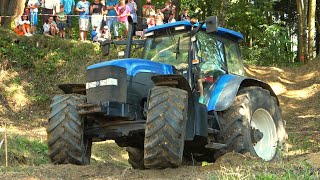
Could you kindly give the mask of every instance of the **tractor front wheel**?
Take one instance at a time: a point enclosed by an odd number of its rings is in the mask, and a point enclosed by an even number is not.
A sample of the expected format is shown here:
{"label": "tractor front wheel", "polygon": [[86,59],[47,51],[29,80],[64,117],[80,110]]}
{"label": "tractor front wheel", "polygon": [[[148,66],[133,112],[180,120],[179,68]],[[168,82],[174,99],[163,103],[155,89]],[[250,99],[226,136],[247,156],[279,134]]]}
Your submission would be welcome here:
{"label": "tractor front wheel", "polygon": [[78,113],[77,108],[77,104],[85,102],[85,96],[73,94],[67,94],[63,95],[58,95],[53,98],[53,102],[50,107],[51,107],[51,112],[49,116],[49,124],[47,130],[47,138],[49,153],[49,157],[53,164],[69,164],[86,165],[90,163],[91,152],[92,140],[84,136],[85,120]]}
{"label": "tractor front wheel", "polygon": [[184,90],[170,87],[160,86],[153,87],[150,92],[150,96],[148,102],[148,110],[145,134],[144,151],[144,164],[146,168],[160,168],[177,167],[181,165],[183,156],[186,126],[188,106],[188,93]]}

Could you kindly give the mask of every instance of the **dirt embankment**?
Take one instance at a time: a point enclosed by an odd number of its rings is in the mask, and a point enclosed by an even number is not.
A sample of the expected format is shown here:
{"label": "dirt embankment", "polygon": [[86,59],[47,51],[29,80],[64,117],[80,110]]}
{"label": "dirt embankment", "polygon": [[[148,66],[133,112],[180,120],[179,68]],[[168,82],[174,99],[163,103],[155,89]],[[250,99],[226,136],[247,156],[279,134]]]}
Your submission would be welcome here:
{"label": "dirt embankment", "polygon": [[[92,160],[92,165],[88,166],[62,165],[58,166],[51,165],[29,166],[15,168],[3,169],[0,175],[0,179],[173,179],[207,179],[211,174],[222,170],[224,173],[228,173],[230,168],[225,167],[240,167],[248,163],[250,168],[257,171],[265,171],[266,166],[274,172],[283,170],[289,165],[294,165],[303,161],[310,165],[314,169],[319,169],[320,155],[315,153],[320,152],[320,146],[319,142],[320,136],[320,70],[320,61],[316,61],[301,67],[286,68],[246,66],[248,75],[264,81],[270,84],[280,99],[283,114],[283,118],[287,123],[286,127],[289,134],[288,150],[283,161],[279,163],[268,165],[262,164],[257,160],[246,155],[234,154],[228,154],[211,165],[200,167],[194,166],[182,167],[175,169],[153,170],[133,170],[126,161],[127,155],[125,151],[119,148],[112,142],[99,143],[94,145]],[[43,127],[46,123],[46,112],[41,111],[36,114],[32,113],[23,115],[28,119],[32,119],[37,116],[38,125],[32,125],[39,128],[29,129],[28,135],[45,138],[45,128]],[[301,143],[305,143],[312,146],[303,148]],[[20,128],[21,132],[26,129],[23,124]],[[304,142],[300,142],[302,137],[308,137]],[[19,129],[18,123],[13,123]],[[7,108],[2,105],[2,109]],[[6,116],[11,118],[14,116]],[[33,131],[37,134],[32,133]],[[17,122],[17,120],[12,121]]]}

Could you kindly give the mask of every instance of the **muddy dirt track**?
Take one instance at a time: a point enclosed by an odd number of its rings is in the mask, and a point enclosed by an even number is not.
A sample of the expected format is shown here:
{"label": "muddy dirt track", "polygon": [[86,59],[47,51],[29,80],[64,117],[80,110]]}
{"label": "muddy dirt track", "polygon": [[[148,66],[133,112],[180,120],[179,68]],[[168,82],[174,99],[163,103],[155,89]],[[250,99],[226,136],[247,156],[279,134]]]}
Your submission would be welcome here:
{"label": "muddy dirt track", "polygon": [[[295,144],[288,142],[288,151],[285,155],[285,157],[281,163],[266,165],[273,170],[284,168],[284,164],[293,164],[303,161],[307,162],[313,168],[320,169],[319,139],[320,121],[320,70],[320,62],[316,61],[304,66],[291,68],[259,67],[250,66],[246,68],[248,75],[261,79],[270,84],[280,99],[283,115],[283,119],[287,122],[286,127],[289,137],[298,137],[308,135],[310,141],[315,142],[316,146],[306,151],[301,152],[297,146],[299,143]],[[256,171],[264,171],[265,165],[252,165],[260,161],[246,155],[235,154],[231,153],[224,156],[215,163],[205,166],[185,166],[175,169],[153,170],[134,170],[127,164],[127,154],[123,149],[119,148],[112,142],[107,142],[94,144],[92,159],[92,165],[88,166],[61,165],[57,166],[52,165],[30,166],[24,166],[20,168],[9,168],[7,172],[3,169],[0,175],[0,179],[206,179],[210,177],[212,173],[223,170],[226,167],[235,167],[245,165],[247,161],[249,166],[256,167]],[[38,136],[46,137],[44,127],[37,130]],[[40,117],[47,113],[43,113]]]}

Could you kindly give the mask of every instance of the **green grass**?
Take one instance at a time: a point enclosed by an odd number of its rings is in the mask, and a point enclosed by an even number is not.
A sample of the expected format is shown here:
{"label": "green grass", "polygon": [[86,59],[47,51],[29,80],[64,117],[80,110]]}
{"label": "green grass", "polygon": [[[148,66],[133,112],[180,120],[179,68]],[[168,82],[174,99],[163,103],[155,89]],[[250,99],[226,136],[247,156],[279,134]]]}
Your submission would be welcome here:
{"label": "green grass", "polygon": [[[8,166],[10,167],[14,167],[18,165],[27,165],[32,166],[37,165],[35,166],[48,163],[48,150],[46,142],[42,142],[39,140],[12,133],[8,133],[7,138],[8,136]],[[3,167],[5,166],[5,150],[4,143],[2,147],[0,150],[0,155],[1,159],[0,166]],[[0,170],[1,172],[1,167]]]}

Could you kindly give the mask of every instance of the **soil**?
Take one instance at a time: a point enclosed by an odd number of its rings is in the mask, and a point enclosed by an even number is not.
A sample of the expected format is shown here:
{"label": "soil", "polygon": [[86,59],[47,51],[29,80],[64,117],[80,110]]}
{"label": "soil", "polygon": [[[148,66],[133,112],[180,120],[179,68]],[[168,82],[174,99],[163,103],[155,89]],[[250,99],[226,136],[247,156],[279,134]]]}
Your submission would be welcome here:
{"label": "soil", "polygon": [[[283,160],[284,164],[296,164],[303,161],[307,163],[313,168],[320,169],[320,148],[319,144],[320,132],[320,70],[320,61],[318,60],[303,66],[286,68],[246,66],[246,70],[248,75],[269,83],[278,96],[282,108],[283,118],[286,122],[286,127],[289,137],[302,137],[308,135],[310,143],[314,143],[313,148],[302,149],[292,142],[288,141],[288,151],[285,155]],[[252,163],[261,161],[246,154],[229,153],[218,159],[215,163],[204,166],[184,166],[174,169],[152,170],[133,170],[126,161],[128,157],[124,149],[117,147],[115,143],[110,141],[99,143],[95,143],[93,147],[92,162],[90,166],[60,165],[22,166],[18,168],[13,167],[6,169],[0,175],[0,179],[173,179],[196,179],[201,178],[207,179],[208,174],[222,169],[226,167],[234,167],[241,166],[245,160]],[[32,137],[39,137],[46,139],[45,125],[48,108],[42,109],[41,113],[27,113],[16,117],[9,113],[7,105],[6,105],[0,95],[0,99],[4,105],[1,107],[2,111],[0,114],[5,114],[5,118],[10,120],[15,128],[20,132]],[[32,125],[26,126],[22,122],[26,120],[37,119]],[[280,168],[284,168],[280,165],[271,163],[269,166],[275,169]],[[30,107],[32,111],[41,107]],[[264,166],[259,169],[263,171]],[[260,166],[257,165],[258,171]]]}

